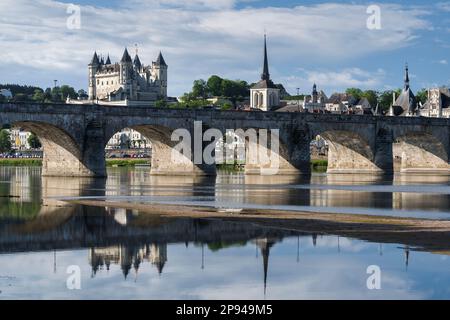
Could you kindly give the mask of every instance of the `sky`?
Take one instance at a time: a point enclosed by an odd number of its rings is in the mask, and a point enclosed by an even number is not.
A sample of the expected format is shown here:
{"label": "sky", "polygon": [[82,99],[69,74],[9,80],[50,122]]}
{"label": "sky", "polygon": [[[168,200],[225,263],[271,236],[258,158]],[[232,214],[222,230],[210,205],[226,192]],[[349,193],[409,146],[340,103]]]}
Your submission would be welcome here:
{"label": "sky", "polygon": [[[151,64],[161,50],[169,67],[169,96],[179,96],[191,89],[193,81],[201,78],[205,79],[214,74],[234,80],[245,80],[251,83],[259,80],[262,69],[264,32],[267,33],[270,71],[273,82],[282,83],[292,95],[300,88],[300,92],[309,93],[314,83],[328,95],[353,87],[364,89],[385,90],[402,87],[405,62],[409,65],[412,90],[436,86],[450,86],[450,2],[412,1],[348,1],[248,0],[132,0],[128,1],[0,0],[0,82],[36,85],[44,88],[53,86],[53,80],[87,90],[87,67],[95,50],[104,55],[110,54],[113,62],[119,61],[126,46],[134,56],[136,43],[141,61],[145,64]],[[374,5],[379,9],[379,15],[373,20],[374,12],[367,9]],[[370,21],[380,21],[374,30]]]}

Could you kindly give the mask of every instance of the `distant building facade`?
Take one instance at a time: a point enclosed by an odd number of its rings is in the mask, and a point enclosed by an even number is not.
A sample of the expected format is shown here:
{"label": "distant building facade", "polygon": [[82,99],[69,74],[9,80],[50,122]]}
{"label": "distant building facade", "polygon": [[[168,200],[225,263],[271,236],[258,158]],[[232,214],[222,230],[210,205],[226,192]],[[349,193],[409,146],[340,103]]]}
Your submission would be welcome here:
{"label": "distant building facade", "polygon": [[441,87],[443,88],[432,88],[428,90],[428,99],[426,103],[422,107],[420,110],[420,115],[424,117],[435,117],[450,118],[450,89]]}
{"label": "distant building facade", "polygon": [[263,72],[261,76],[261,80],[250,89],[250,105],[251,109],[259,109],[265,111],[269,111],[280,106],[280,89],[274,84],[270,78],[267,49],[267,40],[265,35],[264,40],[264,61]]}
{"label": "distant building facade", "polygon": [[151,142],[144,136],[139,132],[130,128],[126,128],[113,135],[111,139],[107,143],[106,149],[124,149],[135,148],[144,149],[151,148]]}
{"label": "distant building facade", "polygon": [[312,113],[324,113],[326,109],[326,103],[328,99],[324,92],[322,91],[318,92],[317,90],[317,86],[315,83],[313,86],[312,92],[310,96],[305,96],[302,107],[304,111]]}

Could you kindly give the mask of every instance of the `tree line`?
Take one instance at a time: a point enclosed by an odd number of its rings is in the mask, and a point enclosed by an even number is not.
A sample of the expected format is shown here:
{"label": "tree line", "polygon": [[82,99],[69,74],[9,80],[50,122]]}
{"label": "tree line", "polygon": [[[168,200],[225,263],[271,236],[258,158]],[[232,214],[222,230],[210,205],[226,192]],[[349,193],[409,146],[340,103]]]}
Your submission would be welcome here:
{"label": "tree line", "polygon": [[[69,97],[70,99],[87,98],[88,96],[86,92],[82,89],[77,91],[72,87],[68,85],[56,86],[57,87],[43,89],[35,86],[20,85],[14,84],[0,84],[0,89],[9,89],[14,97],[8,101],[13,102],[28,102],[51,103],[61,103],[65,101]],[[0,102],[6,102],[9,100],[1,94],[0,97]]]}

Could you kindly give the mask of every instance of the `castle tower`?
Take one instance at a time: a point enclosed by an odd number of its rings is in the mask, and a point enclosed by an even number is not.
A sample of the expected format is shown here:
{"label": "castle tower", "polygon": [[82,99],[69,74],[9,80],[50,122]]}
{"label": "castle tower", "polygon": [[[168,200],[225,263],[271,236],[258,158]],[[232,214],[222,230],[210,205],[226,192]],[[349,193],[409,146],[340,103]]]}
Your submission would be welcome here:
{"label": "castle tower", "polygon": [[89,100],[94,100],[96,96],[96,83],[95,76],[100,65],[100,61],[99,61],[97,53],[95,52],[90,64],[88,65],[89,75],[89,87],[88,92]]}
{"label": "castle tower", "polygon": [[264,54],[263,71],[261,75],[261,80],[254,86],[250,90],[250,104],[251,108],[265,110],[263,111],[268,111],[279,106],[280,104],[280,89],[277,88],[270,78],[268,59],[267,48],[267,39],[265,34],[264,39]]}
{"label": "castle tower", "polygon": [[125,48],[121,61],[119,62],[120,70],[119,81],[121,85],[123,85],[125,93],[129,97],[133,96],[132,87],[131,79],[132,81],[133,63],[131,57],[129,54],[127,49]]}
{"label": "castle tower", "polygon": [[161,52],[160,52],[156,61],[156,62],[153,63],[153,67],[154,71],[155,81],[159,81],[161,89],[160,92],[161,97],[166,98],[167,96],[168,71],[168,66],[165,61],[163,57]]}
{"label": "castle tower", "polygon": [[149,261],[154,265],[155,265],[157,269],[159,274],[162,274],[164,266],[167,261],[167,245],[166,243],[162,243],[160,244],[151,244],[150,249]]}

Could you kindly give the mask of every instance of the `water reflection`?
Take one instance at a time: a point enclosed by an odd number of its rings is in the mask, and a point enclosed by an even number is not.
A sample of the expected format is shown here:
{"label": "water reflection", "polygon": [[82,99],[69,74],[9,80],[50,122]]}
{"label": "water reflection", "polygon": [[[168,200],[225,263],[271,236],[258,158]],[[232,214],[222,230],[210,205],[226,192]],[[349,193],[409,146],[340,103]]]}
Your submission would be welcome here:
{"label": "water reflection", "polygon": [[0,215],[30,216],[43,215],[68,204],[64,200],[78,198],[89,198],[109,201],[114,200],[130,201],[143,203],[151,202],[200,205],[234,208],[265,208],[285,210],[301,210],[390,215],[395,216],[445,219],[450,217],[450,176],[426,176],[404,175],[393,176],[329,175],[314,175],[310,177],[276,176],[246,176],[242,174],[221,174],[215,178],[207,177],[199,177],[151,176],[146,168],[127,169],[111,168],[107,179],[40,177],[40,168],[31,167],[19,168],[9,168],[1,167],[0,172]]}
{"label": "water reflection", "polygon": [[[339,176],[315,175],[309,178],[245,176],[240,174],[222,174],[215,178],[150,176],[147,169],[110,169],[108,179],[40,177],[40,168],[0,168],[0,298],[183,298],[187,299],[210,298],[296,298],[450,298],[447,288],[450,284],[448,253],[450,249],[444,246],[429,249],[440,254],[418,251],[414,241],[400,240],[395,245],[376,237],[351,239],[344,233],[329,235],[231,220],[172,218],[130,210],[112,208],[107,202],[114,200],[141,202],[184,203],[236,207],[251,205],[263,208],[317,209],[381,213],[406,216],[417,212],[429,218],[436,212],[442,218],[448,218],[450,203],[450,182],[448,176]],[[65,289],[66,269],[70,264],[82,267],[83,290],[78,293]],[[384,272],[383,292],[367,291],[367,265],[379,265]],[[70,205],[64,199],[81,198],[105,200],[105,207]]]}

